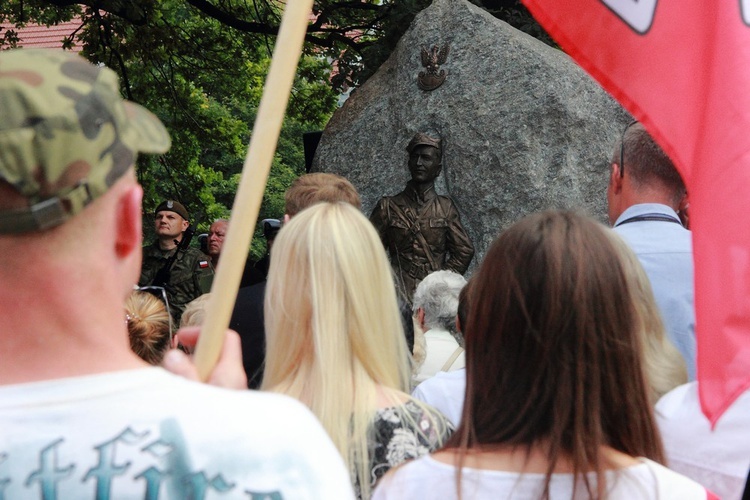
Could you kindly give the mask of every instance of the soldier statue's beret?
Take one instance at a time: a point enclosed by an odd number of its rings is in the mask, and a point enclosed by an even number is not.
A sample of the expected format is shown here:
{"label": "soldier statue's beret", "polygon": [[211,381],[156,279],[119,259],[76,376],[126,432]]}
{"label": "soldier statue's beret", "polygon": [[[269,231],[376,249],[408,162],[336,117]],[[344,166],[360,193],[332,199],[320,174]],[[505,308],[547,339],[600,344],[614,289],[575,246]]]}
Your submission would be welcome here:
{"label": "soldier statue's beret", "polygon": [[105,66],[92,64],[79,55],[60,50],[40,49],[17,49],[0,52],[0,181],[4,181],[27,200],[27,206],[0,211],[0,234],[31,232],[57,226],[81,211],[95,199],[104,194],[135,162],[137,153],[164,153],[169,149],[170,141],[168,133],[158,118],[144,108],[121,98],[117,75]]}
{"label": "soldier statue's beret", "polygon": [[414,148],[418,146],[425,145],[434,147],[441,150],[441,140],[429,136],[429,135],[419,132],[421,133],[416,133],[407,146],[407,150],[410,154]]}

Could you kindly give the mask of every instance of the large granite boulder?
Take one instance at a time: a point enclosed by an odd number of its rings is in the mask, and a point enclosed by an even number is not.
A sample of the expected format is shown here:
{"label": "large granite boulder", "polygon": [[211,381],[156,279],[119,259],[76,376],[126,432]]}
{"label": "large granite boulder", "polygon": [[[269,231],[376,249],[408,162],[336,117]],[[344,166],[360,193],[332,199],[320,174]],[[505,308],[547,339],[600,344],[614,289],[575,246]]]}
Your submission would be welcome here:
{"label": "large granite boulder", "polygon": [[[395,51],[371,79],[357,89],[332,118],[323,132],[312,170],[337,173],[348,178],[362,194],[364,212],[369,215],[379,197],[399,193],[409,178],[405,148],[416,131],[428,132],[444,139],[443,172],[436,184],[437,192],[453,197],[477,251],[471,268],[475,267],[496,235],[522,216],[545,208],[574,207],[606,221],[606,187],[612,148],[630,118],[619,105],[563,52],[550,47],[506,24],[464,0],[438,0],[418,15],[399,43]],[[425,71],[419,50],[447,44],[450,48],[446,62],[439,67],[447,73],[444,83],[434,90],[422,90],[418,84],[418,74]]]}

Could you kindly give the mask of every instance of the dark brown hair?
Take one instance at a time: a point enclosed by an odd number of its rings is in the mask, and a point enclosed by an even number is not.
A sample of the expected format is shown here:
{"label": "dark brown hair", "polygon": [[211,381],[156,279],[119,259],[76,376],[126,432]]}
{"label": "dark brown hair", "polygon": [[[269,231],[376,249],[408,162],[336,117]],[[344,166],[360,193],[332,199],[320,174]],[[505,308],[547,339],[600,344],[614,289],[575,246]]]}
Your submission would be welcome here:
{"label": "dark brown hair", "polygon": [[458,297],[457,322],[457,328],[461,333],[463,338],[463,329],[467,321],[468,314],[469,308],[469,299],[471,279],[466,284],[461,290]]}
{"label": "dark brown hair", "polygon": [[345,202],[361,210],[361,199],[353,185],[346,179],[338,175],[329,173],[313,173],[300,176],[295,180],[285,194],[285,213],[291,217],[308,207],[321,202]]}
{"label": "dark brown hair", "polygon": [[[663,451],[648,398],[641,361],[636,316],[620,257],[599,222],[568,211],[548,211],[526,217],[496,238],[471,284],[468,316],[464,325],[467,366],[467,387],[461,425],[447,445],[459,449],[459,471],[468,448],[496,445],[527,447],[546,441],[548,466],[544,497],[548,496],[549,480],[559,458],[569,460],[576,475],[593,470],[597,475],[597,497],[602,497],[605,490],[604,471],[607,466],[600,452],[603,445],[633,456],[642,456],[663,463]],[[589,480],[582,476],[588,493],[594,497]]]}

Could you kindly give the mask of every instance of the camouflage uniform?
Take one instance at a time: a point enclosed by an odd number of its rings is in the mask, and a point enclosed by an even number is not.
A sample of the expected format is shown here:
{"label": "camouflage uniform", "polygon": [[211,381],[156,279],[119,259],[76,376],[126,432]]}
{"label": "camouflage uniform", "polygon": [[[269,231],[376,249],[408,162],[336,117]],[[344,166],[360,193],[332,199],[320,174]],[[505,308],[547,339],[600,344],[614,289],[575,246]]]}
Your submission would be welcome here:
{"label": "camouflage uniform", "polygon": [[409,302],[417,285],[426,275],[438,270],[449,270],[462,274],[466,271],[474,254],[474,248],[460,221],[459,214],[453,202],[449,197],[437,195],[433,186],[420,195],[414,183],[410,181],[402,192],[394,196],[381,198],[370,216],[370,220],[377,230],[390,255],[398,285]]}
{"label": "camouflage uniform", "polygon": [[[171,312],[175,320],[179,321],[182,313],[188,303],[199,296],[210,291],[214,273],[208,257],[196,248],[191,247],[181,251],[171,268],[169,281],[165,286]],[[143,247],[143,260],[139,286],[151,285],[156,274],[165,264],[177,249],[162,251],[157,242]]]}

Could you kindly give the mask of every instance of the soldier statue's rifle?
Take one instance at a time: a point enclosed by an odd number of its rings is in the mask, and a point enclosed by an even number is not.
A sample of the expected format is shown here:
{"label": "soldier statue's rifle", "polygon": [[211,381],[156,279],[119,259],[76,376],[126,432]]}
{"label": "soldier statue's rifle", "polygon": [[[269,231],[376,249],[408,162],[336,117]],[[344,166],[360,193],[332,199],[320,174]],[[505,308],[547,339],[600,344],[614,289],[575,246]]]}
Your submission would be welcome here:
{"label": "soldier statue's rifle", "polygon": [[151,284],[153,286],[168,288],[171,277],[171,270],[180,253],[187,250],[196,231],[194,227],[191,224],[183,233],[181,241],[174,240],[177,245],[175,252],[170,256],[162,267],[157,271]]}

